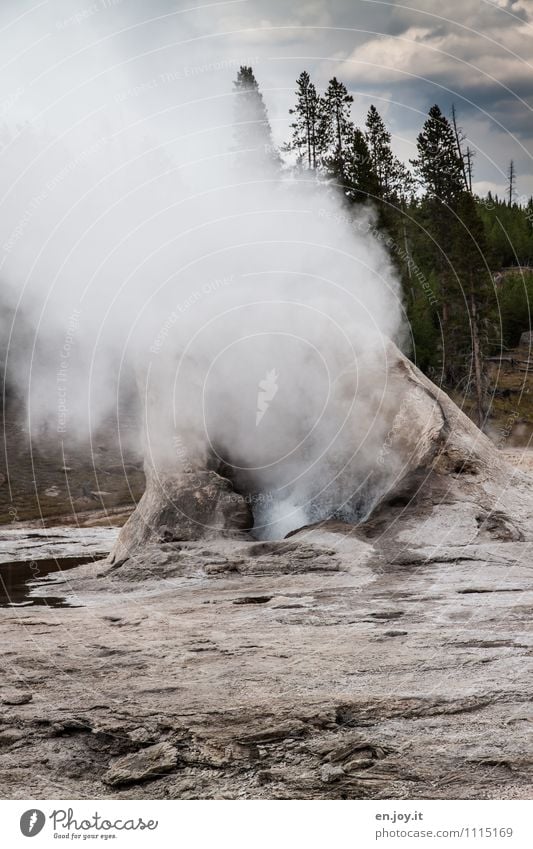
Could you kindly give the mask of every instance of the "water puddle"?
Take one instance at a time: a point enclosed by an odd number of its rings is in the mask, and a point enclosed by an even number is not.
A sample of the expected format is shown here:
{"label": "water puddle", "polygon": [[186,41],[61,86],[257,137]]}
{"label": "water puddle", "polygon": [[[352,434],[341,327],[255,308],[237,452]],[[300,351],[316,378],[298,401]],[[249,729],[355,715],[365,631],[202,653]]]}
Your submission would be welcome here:
{"label": "water puddle", "polygon": [[[81,557],[67,557],[0,563],[0,607],[15,607],[46,606],[56,608],[81,606],[70,603],[58,593],[65,582],[61,579],[64,572],[77,566],[100,560],[103,556],[85,556]],[[36,596],[29,593],[37,587],[50,588],[50,594]]]}

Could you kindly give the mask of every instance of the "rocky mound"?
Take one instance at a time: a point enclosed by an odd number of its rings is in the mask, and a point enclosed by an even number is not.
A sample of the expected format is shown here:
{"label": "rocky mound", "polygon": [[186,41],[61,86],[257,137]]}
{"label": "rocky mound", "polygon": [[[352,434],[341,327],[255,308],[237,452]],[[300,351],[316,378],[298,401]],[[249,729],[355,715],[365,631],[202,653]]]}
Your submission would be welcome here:
{"label": "rocky mound", "polygon": [[[479,515],[509,515],[510,525],[523,526],[524,539],[530,532],[528,523],[533,513],[533,493],[529,479],[512,470],[492,444],[456,405],[391,344],[386,358],[388,399],[376,398],[368,417],[378,420],[383,435],[381,446],[365,479],[363,512],[365,522],[372,522],[397,498],[405,504],[415,500],[417,505],[426,502],[437,505],[446,500],[476,502]],[[112,564],[119,564],[128,557],[139,553],[146,544],[175,540],[184,541],[241,533],[253,527],[253,519],[248,494],[235,492],[229,479],[203,467],[185,472],[177,466],[174,470],[165,465],[164,469],[148,468],[146,492],[136,510],[122,530],[111,558]],[[348,398],[358,375],[346,372],[339,383]]]}

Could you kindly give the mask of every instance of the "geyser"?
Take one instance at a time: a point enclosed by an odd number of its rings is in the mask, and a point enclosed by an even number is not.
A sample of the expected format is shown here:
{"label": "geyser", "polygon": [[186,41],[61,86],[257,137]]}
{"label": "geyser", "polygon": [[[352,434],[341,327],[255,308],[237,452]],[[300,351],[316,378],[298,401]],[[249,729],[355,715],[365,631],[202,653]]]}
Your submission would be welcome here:
{"label": "geyser", "polygon": [[[395,474],[396,461],[378,462],[399,402],[390,367],[391,341],[403,341],[399,283],[385,243],[376,235],[372,208],[345,209],[333,185],[287,169],[263,143],[263,119],[244,92],[230,92],[235,66],[208,82],[202,74],[175,81],[171,105],[163,105],[168,88],[135,89],[139,67],[118,66],[112,38],[97,43],[101,72],[95,77],[85,52],[74,52],[67,83],[53,72],[40,74],[37,89],[29,86],[17,104],[17,115],[44,115],[30,126],[14,125],[7,131],[1,189],[2,268],[13,318],[8,327],[7,372],[27,401],[29,427],[35,435],[45,429],[61,442],[90,434],[117,406],[117,400],[135,382],[143,406],[143,446],[151,520],[172,536],[174,502],[188,524],[187,536],[221,530],[241,532],[253,522],[257,536],[280,536],[303,524],[331,516],[357,521],[367,513],[382,488],[379,478]],[[66,24],[54,33],[52,54],[47,40],[31,59],[54,65],[56,54],[70,55],[72,33]],[[144,77],[156,76],[157,57],[149,52],[142,60]],[[38,16],[24,21],[38,43],[43,22]],[[197,516],[185,493],[187,485],[203,505]],[[239,505],[238,518],[231,514],[228,499]],[[216,87],[205,100],[205,83]],[[36,111],[34,96],[45,106]]]}
{"label": "geyser", "polygon": [[[332,518],[355,524],[367,519],[385,499],[400,495],[409,500],[434,473],[476,473],[479,464],[486,463],[491,451],[487,440],[455,405],[389,342],[379,370],[377,362],[368,363],[367,380],[361,381],[356,370],[343,372],[331,391],[331,412],[320,422],[328,439],[310,440],[307,450],[298,444],[294,459],[249,467],[218,461],[214,453],[184,456],[173,466],[152,464],[147,471],[147,490],[136,510],[122,530],[111,560],[116,564],[130,557],[138,547],[154,542],[175,542],[252,532],[259,538],[278,538],[301,526]],[[266,460],[273,443],[250,439],[237,444],[240,460],[253,455]],[[369,378],[386,390],[382,393],[370,391]],[[338,422],[343,421],[343,433],[336,449],[331,449],[341,432]],[[277,431],[274,445],[285,444]]]}
{"label": "geyser", "polygon": [[190,299],[150,356],[139,378],[146,409],[145,449],[150,479],[177,477],[183,472],[208,468],[230,479],[236,491],[243,495],[254,515],[254,534],[261,537],[280,536],[303,524],[333,515],[353,519],[363,516],[369,497],[368,478],[387,433],[390,411],[396,402],[388,371],[389,336],[398,336],[401,315],[396,279],[385,251],[372,235],[372,212],[364,211],[356,222],[344,219],[325,187],[280,179],[254,190],[254,208],[260,191],[261,207],[250,220],[244,211],[252,201],[247,187],[228,192],[240,221],[238,246],[233,247],[234,236],[227,230],[226,249],[218,251],[217,262],[222,264],[226,285],[209,288],[209,296]]}

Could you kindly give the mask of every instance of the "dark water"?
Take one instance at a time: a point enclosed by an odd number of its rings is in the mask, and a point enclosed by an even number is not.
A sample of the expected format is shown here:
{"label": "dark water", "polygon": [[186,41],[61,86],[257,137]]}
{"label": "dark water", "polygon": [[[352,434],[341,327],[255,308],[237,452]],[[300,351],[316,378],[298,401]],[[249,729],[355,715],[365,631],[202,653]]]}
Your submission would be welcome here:
{"label": "dark water", "polygon": [[[23,561],[16,561],[0,564],[0,607],[37,606],[47,606],[57,608],[79,606],[68,602],[59,594],[64,581],[58,580],[56,576],[74,567],[99,560],[102,557],[85,556]],[[37,586],[42,587],[50,586],[50,595],[38,596],[30,596],[30,591]],[[55,580],[50,580],[50,576],[54,576]]]}

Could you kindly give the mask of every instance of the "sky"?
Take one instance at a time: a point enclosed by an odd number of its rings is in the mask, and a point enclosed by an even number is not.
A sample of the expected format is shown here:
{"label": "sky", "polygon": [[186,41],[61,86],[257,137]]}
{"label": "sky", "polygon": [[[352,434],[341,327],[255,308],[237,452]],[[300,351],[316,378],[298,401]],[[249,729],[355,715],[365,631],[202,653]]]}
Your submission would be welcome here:
{"label": "sky", "polygon": [[276,141],[286,140],[296,77],[306,68],[320,90],[334,74],[344,81],[354,97],[353,116],[361,124],[371,102],[375,104],[391,128],[395,150],[404,161],[415,156],[416,137],[429,107],[436,101],[446,113],[455,104],[460,123],[475,154],[475,187],[481,195],[489,189],[503,193],[510,159],[515,161],[518,200],[533,193],[533,0],[408,0],[404,3],[381,0],[319,0],[218,0],[214,2],[155,0],[39,0],[35,2],[4,0],[0,14],[2,69],[0,77],[0,125],[11,129],[24,123],[54,135],[78,126],[81,136],[96,116],[100,127],[116,127],[139,116],[148,135],[156,126],[188,131],[220,120],[218,108],[231,93],[231,83],[241,62],[253,65],[268,107]]}

